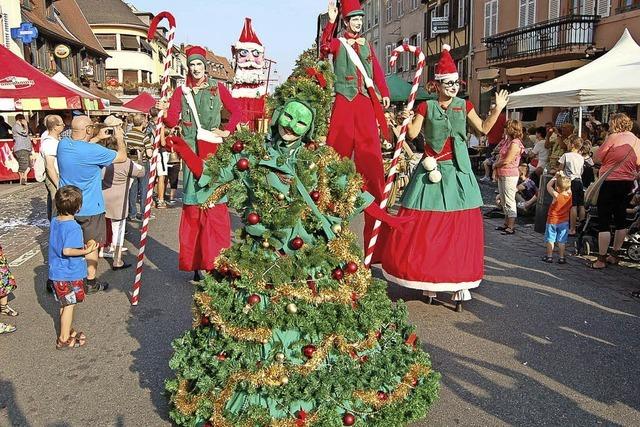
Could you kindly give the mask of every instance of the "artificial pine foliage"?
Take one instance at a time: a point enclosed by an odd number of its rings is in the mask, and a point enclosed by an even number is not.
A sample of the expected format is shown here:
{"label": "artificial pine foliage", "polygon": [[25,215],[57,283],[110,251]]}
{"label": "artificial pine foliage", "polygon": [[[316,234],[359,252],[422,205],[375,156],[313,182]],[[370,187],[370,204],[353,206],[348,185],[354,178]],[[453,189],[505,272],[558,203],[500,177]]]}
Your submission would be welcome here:
{"label": "artificial pine foliage", "polygon": [[[439,374],[431,370],[429,356],[423,352],[412,326],[407,323],[407,310],[403,302],[392,303],[386,294],[386,283],[374,278],[362,262],[362,252],[349,228],[349,221],[373,199],[361,191],[362,181],[351,160],[340,158],[330,147],[315,144],[308,133],[296,142],[284,144],[276,124],[267,138],[244,129],[235,133],[206,163],[204,177],[210,177],[205,205],[224,201],[240,215],[245,225],[236,232],[235,243],[216,259],[216,268],[195,290],[192,329],[173,342],[175,352],[169,364],[177,376],[166,383],[171,403],[171,417],[178,425],[228,427],[401,426],[424,416],[438,394]],[[312,90],[307,77],[295,74],[276,97],[286,91],[328,116],[330,100],[323,99],[326,89]],[[284,98],[275,105],[277,112],[288,101]],[[306,67],[306,52],[298,62]],[[316,130],[321,120],[315,117]]]}

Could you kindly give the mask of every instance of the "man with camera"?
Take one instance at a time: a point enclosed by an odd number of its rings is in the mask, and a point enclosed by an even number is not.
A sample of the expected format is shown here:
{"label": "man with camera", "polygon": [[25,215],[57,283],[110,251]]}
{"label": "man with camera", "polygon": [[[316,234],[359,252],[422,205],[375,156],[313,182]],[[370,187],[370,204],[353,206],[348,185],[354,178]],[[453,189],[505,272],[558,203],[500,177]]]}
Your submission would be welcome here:
{"label": "man with camera", "polygon": [[[72,122],[72,138],[64,138],[59,142],[57,150],[57,158],[59,173],[59,187],[73,185],[81,190],[83,198],[81,209],[74,217],[82,228],[84,242],[95,241],[100,245],[106,241],[105,205],[102,190],[102,168],[114,163],[126,162],[127,154],[122,127],[105,127],[96,132],[96,127],[88,116],[81,115],[74,118]],[[96,275],[98,259],[98,249],[84,255],[87,262],[87,292],[92,293],[107,289],[108,283],[96,282]],[[114,136],[118,147],[117,151],[107,149],[94,142]]]}

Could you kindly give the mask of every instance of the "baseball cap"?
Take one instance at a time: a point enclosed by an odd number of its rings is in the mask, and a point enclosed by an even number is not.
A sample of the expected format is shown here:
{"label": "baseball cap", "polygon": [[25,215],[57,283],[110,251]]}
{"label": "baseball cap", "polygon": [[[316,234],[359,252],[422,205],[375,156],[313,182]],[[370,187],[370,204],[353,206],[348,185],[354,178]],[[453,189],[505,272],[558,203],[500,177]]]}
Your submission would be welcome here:
{"label": "baseball cap", "polygon": [[124,122],[122,120],[112,115],[110,115],[104,119],[104,124],[111,127],[121,126]]}

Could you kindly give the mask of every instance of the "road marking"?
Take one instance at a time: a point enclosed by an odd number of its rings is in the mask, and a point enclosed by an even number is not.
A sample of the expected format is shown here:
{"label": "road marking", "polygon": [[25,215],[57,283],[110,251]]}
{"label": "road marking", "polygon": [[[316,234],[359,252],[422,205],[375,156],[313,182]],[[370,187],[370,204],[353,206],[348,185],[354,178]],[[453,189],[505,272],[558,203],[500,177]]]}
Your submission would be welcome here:
{"label": "road marking", "polygon": [[9,263],[9,267],[17,267],[25,263],[41,252],[40,248],[35,248],[30,250],[23,254],[13,261]]}

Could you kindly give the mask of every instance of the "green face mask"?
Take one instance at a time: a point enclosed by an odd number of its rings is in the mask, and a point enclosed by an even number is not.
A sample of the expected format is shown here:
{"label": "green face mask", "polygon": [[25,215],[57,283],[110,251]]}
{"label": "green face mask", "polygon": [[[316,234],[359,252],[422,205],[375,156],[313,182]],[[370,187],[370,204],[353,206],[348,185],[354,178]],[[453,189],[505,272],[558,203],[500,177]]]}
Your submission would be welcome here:
{"label": "green face mask", "polygon": [[297,102],[290,102],[285,108],[279,116],[278,123],[282,128],[289,129],[298,137],[302,137],[308,132],[311,127],[313,119],[313,113],[308,107],[301,103]]}

